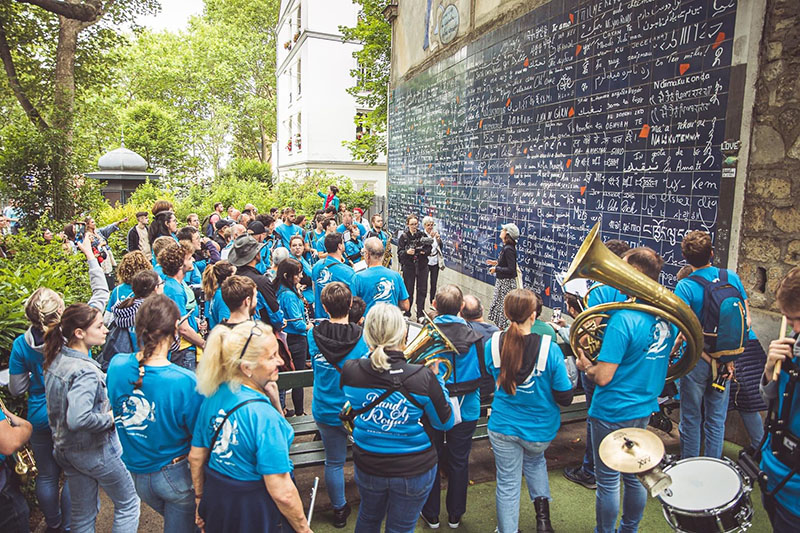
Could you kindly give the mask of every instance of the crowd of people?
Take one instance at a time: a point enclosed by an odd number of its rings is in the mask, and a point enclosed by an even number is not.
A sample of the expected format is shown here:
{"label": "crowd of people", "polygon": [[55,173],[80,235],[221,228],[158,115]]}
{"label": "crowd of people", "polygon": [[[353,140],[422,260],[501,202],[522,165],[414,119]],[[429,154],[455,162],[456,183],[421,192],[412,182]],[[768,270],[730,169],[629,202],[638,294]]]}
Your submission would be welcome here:
{"label": "crowd of people", "polygon": [[[599,354],[592,360],[577,346],[574,361],[564,355],[571,331],[566,319],[542,320],[542,296],[520,286],[515,253],[521,230],[512,222],[501,227],[499,256],[487,265],[497,280],[488,323],[480,300],[451,284],[438,285],[446,243],[431,217],[408,216],[395,249],[402,274],[392,269],[392,237],[378,213],[367,223],[360,208],[346,209],[334,185],[322,194],[323,208],[308,218],[289,207],[265,214],[249,203],[241,210],[218,203],[207,217],[191,214],[180,224],[170,202],[157,201],[150,212],[140,211],[127,235],[127,252],[117,263],[106,241],[124,220],[99,229],[91,217],[63,228],[71,250],[87,257],[92,299],[67,306],[59,294],[43,286],[32,294],[24,307],[30,328],[14,342],[9,368],[11,394],[28,393],[27,421],[5,410],[0,417],[0,452],[9,456],[29,441],[40,472],[35,489],[49,531],[94,532],[100,487],[114,503],[114,532],[137,531],[141,500],[164,517],[164,531],[312,531],[294,481],[289,450],[295,436],[290,417],[306,415],[304,389],[291,389],[292,407],[276,382],[281,371],[313,369],[312,412],[325,452],[324,479],[335,527],[346,527],[351,510],[345,494],[344,466],[350,441],[360,502],[355,532],[413,531],[420,519],[430,528],[440,528],[442,475],[448,477],[445,511],[449,527],[458,529],[468,512],[469,456],[482,405],[491,402],[488,432],[497,470],[497,532],[518,532],[521,478],[524,474],[540,533],[552,532],[546,451],[560,429],[560,412],[581,388],[589,405],[584,463],[566,470],[564,476],[596,492],[596,532],[636,531],[644,510],[647,492],[636,476],[612,470],[598,452],[601,440],[619,428],[646,427],[662,396],[670,358],[683,341],[662,317],[632,308],[610,314]],[[687,265],[675,290],[708,330],[709,296],[721,282],[742,302],[743,342],[735,357],[721,357],[708,345],[697,365],[679,381],[681,458],[721,456],[726,410],[738,408],[773,488],[788,474],[788,481],[763,501],[776,531],[790,531],[800,516],[800,475],[772,449],[758,414],[767,407],[761,397],[787,399],[788,373],[774,373],[776,362],[793,369],[794,337],[775,340],[766,355],[752,331],[746,293],[736,273],[713,266],[712,238],[699,230],[686,235],[681,246]],[[404,354],[413,303],[418,321],[427,314],[451,345],[434,365],[412,364]],[[0,469],[0,530],[28,531],[27,507],[8,468]],[[631,267],[658,283],[664,262],[654,250],[609,240],[606,245]],[[629,299],[620,289],[596,283],[587,295],[565,294],[566,312],[573,317],[597,305]],[[778,288],[778,303],[796,333],[800,332],[800,269],[793,269]],[[785,429],[798,435],[800,414]]]}

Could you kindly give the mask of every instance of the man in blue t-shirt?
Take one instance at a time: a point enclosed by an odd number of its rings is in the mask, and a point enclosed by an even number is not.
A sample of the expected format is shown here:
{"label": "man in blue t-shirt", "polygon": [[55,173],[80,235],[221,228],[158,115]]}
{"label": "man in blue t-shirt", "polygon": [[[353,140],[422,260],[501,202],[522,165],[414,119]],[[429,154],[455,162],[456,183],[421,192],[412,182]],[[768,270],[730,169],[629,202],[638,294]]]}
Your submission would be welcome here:
{"label": "man in blue t-shirt", "polygon": [[[786,427],[772,428],[761,450],[760,469],[767,474],[767,491],[762,490],[762,499],[774,531],[782,533],[796,531],[800,520],[800,473],[791,469],[797,465],[786,459],[787,453],[800,435],[800,390],[795,385],[793,394],[789,395],[791,380],[789,370],[795,369],[800,362],[800,299],[800,267],[794,267],[782,280],[776,292],[776,300],[781,313],[785,316],[794,333],[791,337],[781,332],[780,337],[770,343],[766,365],[761,380],[761,394],[766,402],[776,401],[775,407]],[[783,416],[786,400],[791,402],[787,416]],[[782,430],[783,438],[775,439],[774,430]],[[765,492],[773,492],[785,480],[783,487],[771,496]],[[775,367],[779,361],[781,368],[776,380]]]}
{"label": "man in blue t-shirt", "polygon": [[[686,459],[700,455],[701,439],[701,425],[704,436],[704,456],[720,458],[722,454],[725,421],[727,414],[730,387],[726,386],[723,392],[711,388],[712,374],[712,364],[718,364],[703,352],[696,366],[685,376],[681,378],[679,386],[680,398],[680,422],[681,458]],[[675,289],[675,294],[688,304],[702,323],[702,311],[704,295],[704,288],[700,283],[691,279],[697,277],[712,281],[719,279],[720,269],[711,265],[713,252],[710,234],[702,231],[692,231],[685,236],[681,244],[682,254],[692,269],[692,273],[686,278],[679,281]],[[746,293],[738,276],[732,271],[727,272],[729,282],[740,291],[747,313],[748,330],[750,325],[750,317]],[[733,370],[733,362],[727,364],[729,372]]]}
{"label": "man in blue t-shirt", "polygon": [[364,246],[367,268],[355,274],[353,282],[353,294],[363,299],[366,304],[365,316],[375,303],[382,302],[398,306],[403,311],[410,310],[409,296],[401,275],[397,272],[382,266],[384,248],[379,238],[371,237],[365,241]]}
{"label": "man in blue t-shirt", "polygon": [[314,265],[311,276],[314,287],[315,302],[314,307],[315,318],[330,318],[321,303],[321,293],[323,288],[330,283],[334,281],[339,281],[351,286],[354,275],[354,270],[343,262],[344,244],[341,234],[336,233],[326,235],[324,239],[325,249],[328,255],[324,260],[319,261]]}
{"label": "man in blue t-shirt", "polygon": [[289,207],[284,210],[285,219],[284,217],[284,223],[275,227],[274,231],[281,238],[280,245],[288,249],[289,249],[291,237],[298,234],[302,235],[302,228],[294,224],[296,217],[295,209]]}
{"label": "man in blue t-shirt", "polygon": [[[607,466],[599,455],[598,450],[604,438],[618,428],[645,428],[652,413],[658,409],[657,397],[663,389],[671,352],[676,336],[673,326],[652,314],[635,310],[618,310],[608,320],[600,352],[594,365],[585,357],[581,348],[577,349],[577,365],[596,385],[593,401],[589,410],[590,429],[593,444],[597,490],[596,503],[596,532],[609,533],[615,532],[619,506],[620,473]],[[636,531],[646,505],[647,491],[634,474],[622,474],[625,480],[623,514],[619,529],[623,531]],[[648,247],[631,250],[624,258],[630,265],[657,282],[663,263],[661,257]]]}

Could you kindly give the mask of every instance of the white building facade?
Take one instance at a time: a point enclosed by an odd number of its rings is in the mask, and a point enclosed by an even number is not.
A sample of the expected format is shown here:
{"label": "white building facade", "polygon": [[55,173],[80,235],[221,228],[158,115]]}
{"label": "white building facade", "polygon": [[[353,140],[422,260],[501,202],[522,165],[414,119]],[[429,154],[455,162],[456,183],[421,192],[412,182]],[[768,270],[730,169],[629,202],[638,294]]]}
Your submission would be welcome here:
{"label": "white building facade", "polygon": [[342,141],[353,141],[359,133],[353,117],[360,112],[366,112],[346,90],[356,84],[350,70],[357,68],[357,61],[352,55],[361,45],[355,42],[344,42],[338,29],[340,25],[355,26],[359,8],[350,0],[282,0],[279,25],[276,75],[277,79],[277,141],[273,147],[273,164],[279,179],[307,171],[322,170],[349,177],[357,187],[372,188],[378,197],[386,197],[386,159],[384,155],[372,165],[354,160]]}

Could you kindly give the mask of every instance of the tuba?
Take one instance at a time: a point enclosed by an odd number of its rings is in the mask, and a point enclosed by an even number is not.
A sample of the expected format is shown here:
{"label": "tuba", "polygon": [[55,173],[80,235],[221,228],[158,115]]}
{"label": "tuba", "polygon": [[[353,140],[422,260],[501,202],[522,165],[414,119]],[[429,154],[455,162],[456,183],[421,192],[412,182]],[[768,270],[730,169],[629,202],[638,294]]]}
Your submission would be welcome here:
{"label": "tuba", "polygon": [[[34,478],[38,475],[38,471],[32,451],[28,443],[13,454],[16,465],[14,469],[16,473],[20,478],[23,484]],[[0,401],[0,409],[7,411],[6,407],[1,398]]]}
{"label": "tuba", "polygon": [[446,370],[443,379],[445,382],[450,376],[453,369],[451,361],[447,358],[439,355],[450,352],[459,352],[453,344],[441,331],[435,324],[430,316],[425,312],[422,320],[423,324],[423,328],[405,349],[403,353],[405,357],[410,363],[419,364],[430,366],[436,363],[444,364]]}
{"label": "tuba", "polygon": [[576,278],[591,279],[614,287],[632,297],[629,301],[602,304],[586,310],[577,316],[571,327],[570,344],[577,354],[577,348],[581,348],[588,359],[595,361],[599,353],[606,324],[611,312],[622,309],[629,309],[647,312],[675,325],[686,340],[686,346],[681,357],[674,362],[671,355],[666,381],[668,382],[683,376],[695,366],[703,349],[703,331],[698,319],[689,306],[668,289],[632,267],[610,251],[598,238],[599,226],[598,222],[583,242],[564,279],[564,283]]}

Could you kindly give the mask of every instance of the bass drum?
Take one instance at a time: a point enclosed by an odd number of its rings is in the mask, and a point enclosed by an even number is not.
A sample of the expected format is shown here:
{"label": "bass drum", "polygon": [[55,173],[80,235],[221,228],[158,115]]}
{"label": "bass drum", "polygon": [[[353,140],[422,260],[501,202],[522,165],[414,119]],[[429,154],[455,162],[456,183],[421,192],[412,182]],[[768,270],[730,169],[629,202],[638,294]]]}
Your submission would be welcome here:
{"label": "bass drum", "polygon": [[705,457],[697,457],[678,461],[662,470],[673,479],[670,487],[658,495],[665,518],[674,530],[683,533],[731,533],[745,531],[752,525],[753,509],[750,498],[751,482],[732,461],[726,458],[720,459]]}

